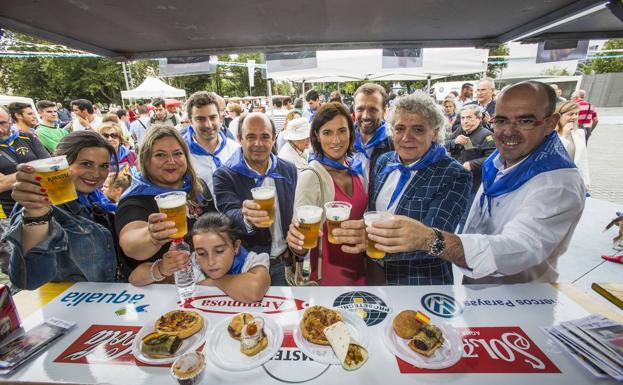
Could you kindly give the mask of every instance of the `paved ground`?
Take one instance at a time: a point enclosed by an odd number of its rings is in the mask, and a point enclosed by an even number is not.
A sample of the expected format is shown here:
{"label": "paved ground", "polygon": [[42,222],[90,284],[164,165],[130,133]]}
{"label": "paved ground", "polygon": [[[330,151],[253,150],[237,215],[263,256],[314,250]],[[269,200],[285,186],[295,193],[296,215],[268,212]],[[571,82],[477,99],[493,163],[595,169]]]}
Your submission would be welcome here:
{"label": "paved ground", "polygon": [[590,139],[588,149],[591,184],[591,194],[593,198],[604,200],[621,205],[620,209],[623,210],[623,107],[621,108],[604,108],[598,109],[599,124]]}

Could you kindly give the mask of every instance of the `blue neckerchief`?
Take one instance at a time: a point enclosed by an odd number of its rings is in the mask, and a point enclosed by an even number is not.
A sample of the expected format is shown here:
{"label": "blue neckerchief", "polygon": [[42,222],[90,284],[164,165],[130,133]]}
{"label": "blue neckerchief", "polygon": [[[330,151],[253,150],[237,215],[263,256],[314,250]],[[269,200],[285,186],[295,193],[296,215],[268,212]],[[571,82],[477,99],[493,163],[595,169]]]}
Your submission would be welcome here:
{"label": "blue neckerchief", "polygon": [[190,152],[195,155],[204,156],[211,156],[217,168],[221,167],[222,163],[220,159],[218,158],[218,154],[223,150],[226,144],[227,139],[224,132],[219,129],[219,136],[221,140],[220,144],[213,154],[211,153],[204,148],[195,141],[194,136],[194,130],[192,126],[189,126],[185,136],[185,140],[189,147]]}
{"label": "blue neckerchief", "polygon": [[19,130],[12,128],[12,134],[5,140],[0,143],[0,146],[9,148],[14,154],[16,150],[13,146],[14,141],[18,138],[19,134]]}
{"label": "blue neckerchief", "polygon": [[110,201],[105,195],[102,191],[98,188],[88,195],[78,191],[78,201],[83,205],[89,208],[95,206],[100,208],[108,213],[114,214],[116,210],[116,204]]}
{"label": "blue neckerchief", "polygon": [[[119,169],[119,171],[122,171],[122,163],[124,163],[124,159],[128,156],[129,152],[129,151],[125,146],[121,145],[120,144],[118,148],[117,161],[117,165]],[[110,162],[110,164],[114,166],[115,164],[114,157],[115,156],[111,155]]]}
{"label": "blue neckerchief", "polygon": [[358,153],[362,153],[367,159],[371,159],[368,153],[368,150],[373,148],[386,139],[388,135],[387,136],[386,122],[382,121],[380,126],[376,129],[375,133],[371,139],[363,146],[361,135],[358,128],[355,131],[355,140],[354,147]]}
{"label": "blue neckerchief", "polygon": [[227,274],[229,275],[233,275],[240,274],[241,272],[245,262],[248,255],[248,252],[244,247],[240,246],[238,254],[235,255],[230,269]]}
{"label": "blue neckerchief", "polygon": [[429,148],[426,153],[422,156],[418,162],[411,166],[405,166],[399,159],[397,152],[394,152],[394,158],[392,163],[388,163],[383,169],[380,174],[381,178],[397,169],[400,170],[400,177],[388,204],[387,209],[391,207],[398,197],[406,185],[411,175],[411,172],[423,169],[437,162],[446,156],[446,149],[441,145],[434,143]]}
{"label": "blue neckerchief", "polygon": [[242,148],[241,148],[227,161],[226,165],[234,171],[242,175],[253,179],[257,179],[256,183],[256,187],[262,186],[263,181],[266,177],[270,177],[274,179],[283,179],[288,181],[286,177],[283,176],[276,171],[278,161],[276,156],[271,153],[270,157],[272,164],[269,170],[264,175],[260,175],[258,172],[253,170],[248,167],[244,159]]}
{"label": "blue neckerchief", "polygon": [[359,159],[355,159],[351,157],[346,157],[346,165],[340,163],[323,155],[318,156],[315,153],[309,154],[308,163],[315,160],[326,166],[339,170],[347,170],[350,175],[363,175],[363,169],[361,161]]}
{"label": "blue neckerchief", "polygon": [[175,191],[182,191],[189,193],[191,189],[191,180],[189,175],[184,176],[183,185],[181,188],[176,189],[160,187],[155,185],[149,181],[139,172],[135,171],[132,176],[131,186],[122,194],[120,200],[128,197],[140,195],[155,196],[164,193]]}
{"label": "blue neckerchief", "polygon": [[317,111],[318,110],[315,110],[311,108],[309,108],[308,111],[310,114],[310,116],[308,122],[311,123],[313,119],[314,118]]}
{"label": "blue neckerchief", "polygon": [[495,181],[498,171],[494,165],[494,159],[500,154],[497,149],[484,161],[482,168],[482,174],[483,192],[480,197],[480,203],[481,211],[484,206],[485,197],[487,199],[489,216],[491,214],[493,198],[509,193],[516,190],[533,177],[541,173],[564,168],[576,168],[575,164],[570,158],[565,148],[554,131],[524,160],[507,174]]}

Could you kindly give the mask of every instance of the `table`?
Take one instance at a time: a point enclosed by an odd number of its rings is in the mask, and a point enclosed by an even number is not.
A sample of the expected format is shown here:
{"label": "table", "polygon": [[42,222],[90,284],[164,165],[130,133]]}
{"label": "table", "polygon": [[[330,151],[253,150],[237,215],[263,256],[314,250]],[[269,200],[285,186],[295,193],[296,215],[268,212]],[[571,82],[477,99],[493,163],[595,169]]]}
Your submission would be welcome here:
{"label": "table", "polygon": [[623,309],[623,284],[617,283],[598,283],[594,282],[591,287],[595,291],[614,304],[621,309]]}
{"label": "table", "polygon": [[[256,384],[294,382],[321,384],[349,381],[365,384],[388,382],[395,384],[445,383],[452,384],[497,384],[502,380],[509,385],[529,382],[559,384],[585,384],[595,382],[561,350],[544,335],[539,328],[588,315],[587,310],[566,295],[573,290],[563,284],[555,288],[545,283],[491,287],[475,285],[465,286],[364,287],[271,288],[263,301],[253,308],[234,303],[217,289],[199,286],[192,305],[203,312],[212,327],[231,313],[248,310],[273,313],[266,315],[282,325],[286,331],[283,345],[278,354],[263,367],[243,372],[231,372],[220,369],[208,362],[204,383],[233,383]],[[12,382],[50,381],[56,382],[152,384],[174,384],[168,368],[138,365],[127,349],[128,339],[113,340],[112,331],[135,333],[148,320],[175,306],[177,295],[173,285],[155,285],[139,288],[126,284],[80,283],[73,285],[59,284],[42,288],[38,293],[16,294],[16,301],[21,310],[25,296],[34,296],[43,302],[57,292],[67,289],[24,320],[26,330],[52,316],[77,322],[77,326],[40,356],[5,380]],[[329,366],[317,363],[300,354],[289,333],[296,327],[304,307],[314,304],[355,308],[365,313],[368,326],[370,361],[357,371],[347,372],[337,366]],[[383,342],[383,331],[395,313],[408,308],[422,310],[431,316],[431,323],[446,322],[461,330],[464,340],[469,346],[460,362],[452,368],[440,371],[429,371],[418,369],[399,360],[388,351]],[[523,344],[509,345],[512,336]]]}

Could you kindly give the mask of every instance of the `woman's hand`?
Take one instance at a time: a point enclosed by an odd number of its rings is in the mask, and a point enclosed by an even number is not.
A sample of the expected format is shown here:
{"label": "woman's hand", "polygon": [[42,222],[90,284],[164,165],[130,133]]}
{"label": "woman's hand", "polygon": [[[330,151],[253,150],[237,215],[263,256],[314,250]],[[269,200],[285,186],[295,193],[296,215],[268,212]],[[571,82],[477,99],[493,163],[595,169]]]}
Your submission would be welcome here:
{"label": "woman's hand", "polygon": [[36,217],[45,215],[49,212],[51,204],[47,196],[47,190],[40,185],[41,178],[34,174],[34,168],[26,164],[21,164],[17,166],[16,181],[13,185],[13,190],[11,195],[14,200],[25,208],[24,214],[28,217]]}
{"label": "woman's hand", "polygon": [[177,232],[174,221],[164,221],[167,217],[166,214],[160,213],[154,213],[149,215],[148,219],[148,223],[147,227],[151,242],[157,246],[161,246],[172,240],[170,237]]}
{"label": "woman's hand", "polygon": [[190,255],[187,251],[177,250],[173,250],[165,253],[159,266],[161,274],[167,277],[171,276],[177,271],[181,270],[189,261]]}
{"label": "woman's hand", "polygon": [[568,138],[571,134],[571,133],[574,128],[574,124],[570,122],[566,124],[565,124],[562,129],[562,133],[563,137]]}

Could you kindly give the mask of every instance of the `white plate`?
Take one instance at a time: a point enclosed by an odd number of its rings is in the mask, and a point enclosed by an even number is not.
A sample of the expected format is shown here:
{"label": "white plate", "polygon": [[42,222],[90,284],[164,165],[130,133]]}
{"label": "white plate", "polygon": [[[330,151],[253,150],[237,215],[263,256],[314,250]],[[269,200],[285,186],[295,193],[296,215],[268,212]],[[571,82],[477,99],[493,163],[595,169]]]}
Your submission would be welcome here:
{"label": "white plate", "polygon": [[204,351],[213,363],[217,366],[222,369],[234,371],[243,371],[253,369],[262,365],[268,361],[277,353],[283,342],[283,331],[280,325],[270,318],[265,314],[253,314],[254,317],[258,317],[264,319],[264,331],[268,339],[268,344],[266,348],[254,356],[250,357],[244,354],[240,350],[240,341],[231,337],[228,332],[228,327],[234,316],[228,317],[219,322],[214,328],[208,338],[207,346]]}
{"label": "white plate", "polygon": [[453,366],[461,359],[463,352],[463,348],[462,339],[457,330],[447,323],[440,321],[433,323],[443,332],[444,342],[435,352],[431,357],[426,357],[414,351],[408,347],[409,340],[401,338],[393,331],[393,319],[385,323],[384,336],[384,342],[389,351],[403,360],[419,368],[428,369],[442,369]]}
{"label": "white plate", "polygon": [[[138,333],[135,338],[132,347],[132,353],[136,359],[144,363],[152,365],[156,365],[173,363],[178,357],[187,352],[198,349],[205,340],[209,327],[209,320],[202,316],[204,321],[202,329],[188,338],[182,340],[182,344],[178,349],[174,356],[165,358],[152,358],[144,355],[140,348],[141,348],[142,338],[155,330],[155,323],[160,316],[157,317],[148,321]],[[171,309],[175,311],[180,309]],[[160,315],[166,314],[165,312]]]}
{"label": "white plate", "polygon": [[[296,344],[300,350],[315,361],[326,364],[333,365],[341,365],[333,350],[330,345],[323,345],[315,344],[306,340],[302,335],[299,322],[299,326],[294,329],[293,337]],[[332,309],[341,312],[344,322],[348,327],[352,338],[353,338],[365,348],[367,349],[369,341],[368,339],[367,326],[361,317],[355,313],[344,309]]]}

